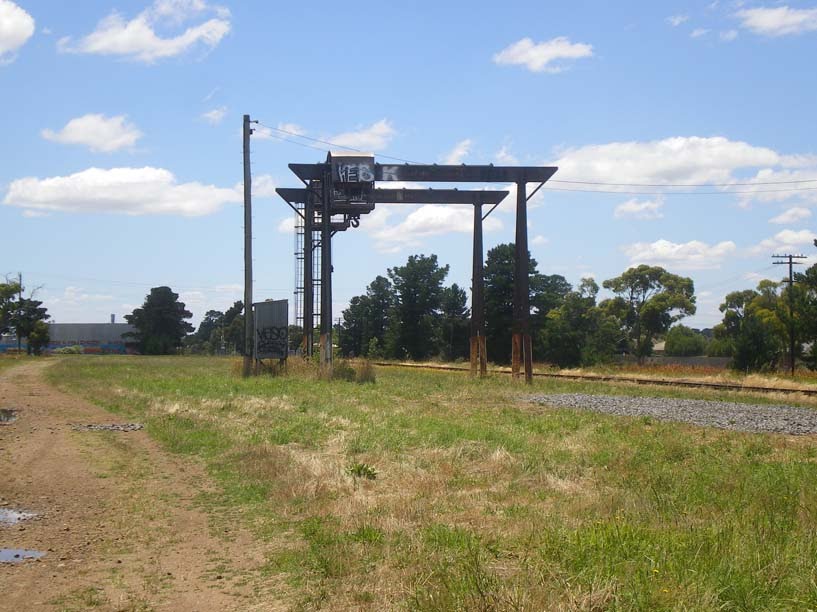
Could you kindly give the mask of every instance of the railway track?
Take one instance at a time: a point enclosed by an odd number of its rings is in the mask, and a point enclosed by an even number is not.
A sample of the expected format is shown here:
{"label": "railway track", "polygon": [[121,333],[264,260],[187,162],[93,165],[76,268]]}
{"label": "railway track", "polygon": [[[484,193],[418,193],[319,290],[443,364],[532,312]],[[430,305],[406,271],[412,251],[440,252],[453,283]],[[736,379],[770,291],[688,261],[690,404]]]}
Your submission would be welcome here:
{"label": "railway track", "polygon": [[[627,376],[600,375],[596,374],[575,374],[534,372],[533,377],[600,382],[622,383],[690,388],[699,388],[754,393],[800,394],[812,397],[817,397],[817,388],[808,389],[804,388],[776,388],[753,385],[745,385],[737,383],[721,383],[701,381],[686,379],[658,379]],[[376,366],[410,368],[470,373],[470,368],[444,365],[398,363],[390,362],[373,362]],[[512,371],[505,369],[488,369],[489,373],[510,375]]]}

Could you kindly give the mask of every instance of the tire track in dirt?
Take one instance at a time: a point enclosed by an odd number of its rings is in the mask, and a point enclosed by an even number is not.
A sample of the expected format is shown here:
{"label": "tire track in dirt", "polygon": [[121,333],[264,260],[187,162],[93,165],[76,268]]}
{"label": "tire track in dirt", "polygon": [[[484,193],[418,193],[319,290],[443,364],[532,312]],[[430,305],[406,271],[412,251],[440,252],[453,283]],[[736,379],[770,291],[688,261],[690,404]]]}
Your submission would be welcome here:
{"label": "tire track in dirt", "polygon": [[[209,478],[195,461],[166,454],[144,431],[120,432],[72,432],[72,423],[110,423],[122,420],[81,399],[55,390],[42,379],[48,361],[19,365],[0,375],[0,408],[17,409],[17,421],[0,426],[0,505],[39,513],[39,518],[0,528],[0,548],[22,548],[46,551],[45,557],[16,564],[0,563],[0,608],[11,610],[200,610],[279,609],[286,606],[268,599],[271,587],[258,584],[258,569],[264,562],[262,550],[249,533],[230,524],[215,536],[207,513],[193,506],[195,496],[208,488]],[[265,602],[257,599],[265,591]]]}

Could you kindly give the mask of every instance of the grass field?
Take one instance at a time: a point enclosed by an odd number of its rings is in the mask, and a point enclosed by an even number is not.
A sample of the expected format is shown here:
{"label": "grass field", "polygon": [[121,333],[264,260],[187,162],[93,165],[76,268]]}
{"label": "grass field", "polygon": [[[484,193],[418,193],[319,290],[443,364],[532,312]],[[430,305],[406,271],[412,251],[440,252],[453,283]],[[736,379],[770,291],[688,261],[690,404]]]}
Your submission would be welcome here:
{"label": "grass field", "polygon": [[[210,358],[64,357],[48,370],[52,381],[130,419],[145,422],[149,433],[170,451],[202,460],[217,486],[200,496],[199,503],[212,513],[214,531],[223,521],[239,521],[252,530],[267,555],[259,576],[286,584],[282,598],[295,609],[526,610],[800,610],[817,608],[817,444],[813,437],[745,434],[660,422],[647,418],[623,418],[543,408],[523,401],[530,389],[499,376],[479,381],[457,373],[378,369],[376,384],[318,380],[308,372],[243,380],[235,376],[230,360]],[[533,392],[604,392],[716,398],[714,393],[536,380]]]}

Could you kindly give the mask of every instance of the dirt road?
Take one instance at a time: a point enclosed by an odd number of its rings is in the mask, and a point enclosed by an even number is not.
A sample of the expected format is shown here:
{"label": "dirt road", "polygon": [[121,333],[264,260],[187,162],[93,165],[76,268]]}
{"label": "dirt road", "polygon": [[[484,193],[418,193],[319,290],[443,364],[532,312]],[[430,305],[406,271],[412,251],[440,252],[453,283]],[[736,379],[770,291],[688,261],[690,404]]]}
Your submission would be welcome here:
{"label": "dirt road", "polygon": [[217,527],[206,512],[196,507],[196,497],[210,486],[207,475],[193,460],[166,455],[143,431],[114,432],[74,431],[72,424],[123,423],[122,419],[96,406],[52,388],[42,378],[48,361],[15,366],[0,376],[0,409],[14,409],[16,420],[0,425],[0,510],[13,509],[36,513],[39,517],[10,525],[0,523],[0,548],[37,550],[46,553],[40,559],[0,564],[0,610],[178,610],[183,611],[281,609],[255,577],[264,558],[250,535],[221,520]]}

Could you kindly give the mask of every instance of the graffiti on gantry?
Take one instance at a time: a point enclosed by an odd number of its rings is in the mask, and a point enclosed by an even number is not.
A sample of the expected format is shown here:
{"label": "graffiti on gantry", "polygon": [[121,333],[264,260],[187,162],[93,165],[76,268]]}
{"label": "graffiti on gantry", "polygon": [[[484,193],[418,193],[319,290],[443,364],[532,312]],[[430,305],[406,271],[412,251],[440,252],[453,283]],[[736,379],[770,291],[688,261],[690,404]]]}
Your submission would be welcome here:
{"label": "graffiti on gantry", "polygon": [[274,358],[283,359],[287,357],[288,353],[288,327],[269,327],[257,328],[256,349],[258,358]]}

